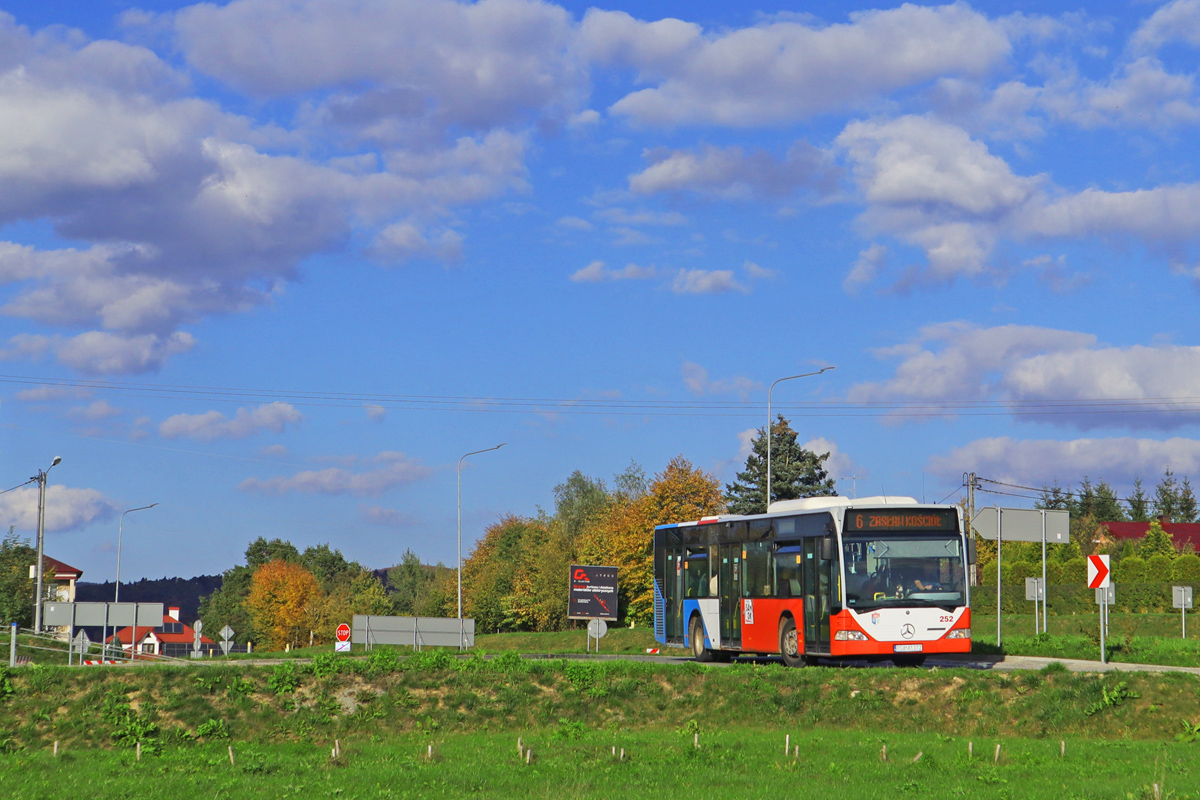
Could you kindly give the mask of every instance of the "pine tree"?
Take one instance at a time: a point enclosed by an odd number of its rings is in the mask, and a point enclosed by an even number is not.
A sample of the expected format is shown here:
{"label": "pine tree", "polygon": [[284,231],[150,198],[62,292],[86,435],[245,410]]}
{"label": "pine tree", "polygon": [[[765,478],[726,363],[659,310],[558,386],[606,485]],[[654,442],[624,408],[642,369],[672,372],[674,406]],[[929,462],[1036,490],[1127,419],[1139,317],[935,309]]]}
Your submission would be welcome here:
{"label": "pine tree", "polygon": [[1165,471],[1162,479],[1156,487],[1154,502],[1154,517],[1166,517],[1168,521],[1175,522],[1179,504],[1179,486],[1169,466]]}
{"label": "pine tree", "polygon": [[1144,522],[1149,521],[1149,508],[1150,502],[1144,491],[1141,478],[1139,476],[1134,483],[1134,489],[1127,501],[1129,508],[1129,520],[1137,522]]}
{"label": "pine tree", "polygon": [[[798,435],[783,416],[779,415],[771,427],[771,465],[772,501],[836,494],[834,481],[828,474],[824,466],[830,454],[817,455],[798,444]],[[725,497],[731,514],[752,514],[765,513],[767,506],[764,489],[766,483],[767,445],[763,429],[758,429],[743,471],[739,472],[734,482],[726,485]]]}
{"label": "pine tree", "polygon": [[1190,479],[1186,476],[1182,481],[1178,497],[1178,507],[1175,521],[1185,523],[1191,523],[1196,521],[1198,512],[1196,497],[1190,483]]}
{"label": "pine tree", "polygon": [[1096,485],[1093,507],[1094,516],[1100,521],[1126,521],[1128,518],[1125,511],[1122,507],[1115,491],[1111,485],[1106,482],[1102,481]]}
{"label": "pine tree", "polygon": [[1065,491],[1056,483],[1051,487],[1043,487],[1040,498],[1035,502],[1035,508],[1040,509],[1046,509],[1069,510],[1073,502],[1073,496],[1069,491]]}

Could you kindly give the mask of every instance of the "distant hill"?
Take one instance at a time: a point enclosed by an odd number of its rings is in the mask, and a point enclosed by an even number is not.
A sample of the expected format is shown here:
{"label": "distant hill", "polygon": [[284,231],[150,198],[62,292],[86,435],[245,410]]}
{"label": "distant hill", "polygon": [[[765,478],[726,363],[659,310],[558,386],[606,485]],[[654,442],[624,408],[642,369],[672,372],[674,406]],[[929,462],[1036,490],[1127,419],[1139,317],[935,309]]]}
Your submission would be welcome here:
{"label": "distant hill", "polygon": [[[181,621],[189,623],[197,619],[200,599],[220,588],[222,584],[222,575],[202,575],[191,578],[163,578],[154,580],[144,579],[130,583],[121,582],[120,596],[121,602],[162,602],[165,607],[176,606],[180,607]],[[115,586],[113,582],[96,583],[86,582],[76,582],[76,601],[81,602],[93,602],[112,601]]]}

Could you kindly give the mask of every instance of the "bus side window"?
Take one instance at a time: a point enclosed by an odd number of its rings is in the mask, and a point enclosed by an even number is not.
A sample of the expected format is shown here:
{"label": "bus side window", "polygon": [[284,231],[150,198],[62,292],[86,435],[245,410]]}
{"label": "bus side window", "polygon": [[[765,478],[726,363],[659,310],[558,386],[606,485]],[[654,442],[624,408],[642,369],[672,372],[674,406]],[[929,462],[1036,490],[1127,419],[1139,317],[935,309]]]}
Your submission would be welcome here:
{"label": "bus side window", "polygon": [[744,567],[743,596],[750,597],[769,597],[772,593],[772,582],[770,572],[770,544],[766,542],[747,542],[744,546]]}

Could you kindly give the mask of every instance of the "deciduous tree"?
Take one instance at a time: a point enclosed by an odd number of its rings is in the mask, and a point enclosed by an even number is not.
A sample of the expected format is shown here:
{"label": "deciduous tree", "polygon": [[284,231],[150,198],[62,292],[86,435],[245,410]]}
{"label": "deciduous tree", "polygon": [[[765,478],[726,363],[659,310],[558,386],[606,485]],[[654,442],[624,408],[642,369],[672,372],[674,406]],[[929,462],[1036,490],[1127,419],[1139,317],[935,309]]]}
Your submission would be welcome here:
{"label": "deciduous tree", "polygon": [[307,644],[312,610],[322,599],[321,588],[316,578],[300,564],[282,560],[273,560],[259,567],[253,573],[249,592],[244,604],[266,649],[278,650],[287,645],[295,646]]}

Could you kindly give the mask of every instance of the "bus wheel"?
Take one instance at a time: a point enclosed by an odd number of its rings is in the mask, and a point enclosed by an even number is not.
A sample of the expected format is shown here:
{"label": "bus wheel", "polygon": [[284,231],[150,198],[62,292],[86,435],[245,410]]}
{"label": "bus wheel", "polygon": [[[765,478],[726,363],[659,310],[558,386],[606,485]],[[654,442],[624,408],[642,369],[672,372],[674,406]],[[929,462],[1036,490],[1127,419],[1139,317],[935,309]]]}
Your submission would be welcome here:
{"label": "bus wheel", "polygon": [[702,622],[699,616],[695,615],[691,619],[689,627],[689,638],[693,655],[696,660],[702,662],[709,662],[713,661],[713,653],[704,647],[704,634]]}
{"label": "bus wheel", "polygon": [[807,662],[804,656],[800,651],[800,640],[794,619],[789,617],[784,619],[780,627],[780,650],[785,665],[791,667],[800,667],[805,666]]}
{"label": "bus wheel", "polygon": [[923,666],[926,656],[924,655],[897,655],[892,658],[892,662],[896,667],[907,668],[914,668]]}

